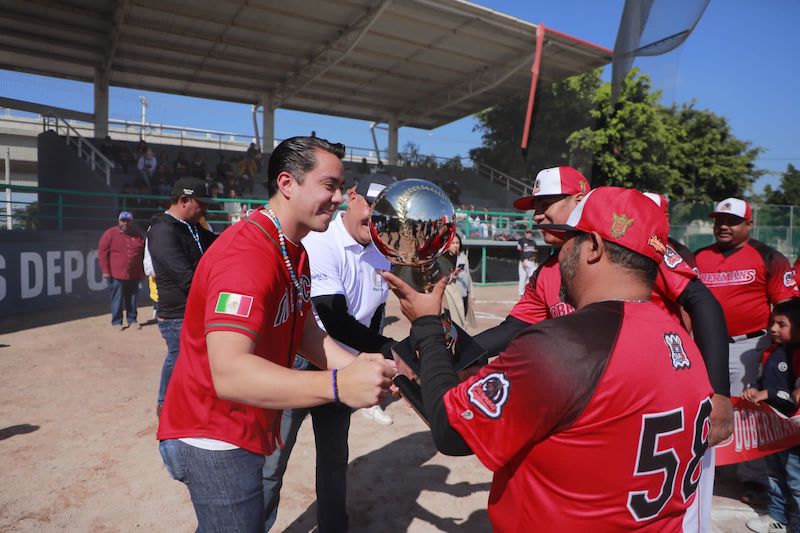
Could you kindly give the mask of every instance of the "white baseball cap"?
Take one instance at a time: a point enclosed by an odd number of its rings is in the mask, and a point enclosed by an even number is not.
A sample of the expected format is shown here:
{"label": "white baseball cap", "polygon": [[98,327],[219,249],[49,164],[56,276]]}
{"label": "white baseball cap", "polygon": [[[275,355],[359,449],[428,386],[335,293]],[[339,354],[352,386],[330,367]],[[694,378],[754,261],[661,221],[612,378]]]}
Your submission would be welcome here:
{"label": "white baseball cap", "polygon": [[720,214],[728,214],[737,216],[747,221],[752,221],[752,211],[749,203],[741,199],[731,197],[720,201],[709,216],[714,217]]}
{"label": "white baseball cap", "polygon": [[520,210],[528,210],[533,209],[533,201],[535,197],[555,195],[570,195],[580,193],[587,193],[591,188],[588,181],[579,171],[572,167],[564,166],[545,169],[539,172],[535,180],[532,195],[517,199],[514,203],[514,207]]}

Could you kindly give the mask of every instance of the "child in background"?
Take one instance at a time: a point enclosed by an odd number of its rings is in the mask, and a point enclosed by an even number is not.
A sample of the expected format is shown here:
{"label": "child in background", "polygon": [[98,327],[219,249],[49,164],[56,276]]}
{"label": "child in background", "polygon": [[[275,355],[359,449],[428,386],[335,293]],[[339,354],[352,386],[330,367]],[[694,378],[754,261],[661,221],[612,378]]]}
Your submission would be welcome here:
{"label": "child in background", "polygon": [[[800,345],[800,298],[795,298],[775,305],[772,312],[770,332],[774,344],[766,350],[762,359],[762,370],[756,387],[748,387],[742,395],[744,399],[754,403],[765,401],[786,416],[793,416],[798,409],[793,396],[796,377],[793,368],[800,370],[800,366],[793,361]],[[800,446],[788,450],[780,451],[765,457],[768,469],[769,487],[768,515],[748,521],[746,525],[751,531],[767,533],[787,531],[787,526],[791,524],[791,531],[800,533]]]}

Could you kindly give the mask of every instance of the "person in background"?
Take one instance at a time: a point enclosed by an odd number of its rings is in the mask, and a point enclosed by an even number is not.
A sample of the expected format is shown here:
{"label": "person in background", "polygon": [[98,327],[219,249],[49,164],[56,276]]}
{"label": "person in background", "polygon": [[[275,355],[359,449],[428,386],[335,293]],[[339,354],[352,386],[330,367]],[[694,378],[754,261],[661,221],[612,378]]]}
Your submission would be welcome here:
{"label": "person in background", "polygon": [[525,236],[519,239],[517,243],[517,249],[520,254],[518,268],[518,295],[521,297],[524,293],[526,284],[537,267],[536,260],[536,254],[537,248],[533,236],[533,231],[529,228],[525,230]]}
{"label": "person in background", "polygon": [[173,176],[177,179],[190,176],[190,163],[187,158],[184,152],[180,151],[177,155],[177,157],[173,165]]}
{"label": "person in background", "polygon": [[158,162],[152,150],[148,148],[139,158],[137,164],[137,169],[142,180],[144,180],[148,187],[148,189],[152,189],[153,178],[156,171]]}
{"label": "person in background", "polygon": [[[794,368],[793,362],[800,346],[800,299],[795,298],[774,305],[769,331],[773,344],[763,353],[761,375],[754,386],[746,389],[741,397],[753,403],[765,402],[789,418],[798,410],[792,394],[795,383],[795,374],[798,369]],[[800,446],[773,453],[765,457],[768,473],[769,487],[768,494],[769,502],[767,506],[768,514],[751,520],[746,523],[747,528],[758,533],[771,533],[785,531],[791,525],[791,532],[800,532]]]}
{"label": "person in background", "polygon": [[190,165],[189,174],[191,177],[201,179],[206,179],[208,174],[205,161],[200,153],[194,152],[193,159]]}
{"label": "person in background", "polygon": [[145,239],[135,229],[133,222],[133,215],[128,211],[122,211],[119,215],[117,225],[105,231],[98,244],[98,260],[103,278],[108,280],[111,291],[112,326],[120,331],[124,330],[123,319],[123,310],[129,327],[133,329],[142,329],[137,320],[137,306],[138,288],[140,280],[144,278],[143,263]]}
{"label": "person in background", "polygon": [[445,296],[446,306],[449,310],[450,316],[453,322],[463,329],[473,328],[477,325],[471,303],[472,293],[472,283],[468,258],[466,252],[462,247],[462,240],[460,234],[456,232],[453,237],[450,244],[444,255],[445,259],[449,262],[449,271],[453,271],[457,274],[452,277],[445,290]]}
{"label": "person in background", "polygon": [[166,392],[180,349],[180,334],[186,308],[186,303],[196,269],[201,257],[216,239],[216,235],[202,226],[201,222],[207,209],[209,199],[205,182],[195,178],[181,178],[173,186],[170,207],[164,212],[153,217],[147,234],[149,251],[153,264],[159,296],[157,315],[159,330],[167,346],[167,353],[163,362],[156,411],[159,415]]}

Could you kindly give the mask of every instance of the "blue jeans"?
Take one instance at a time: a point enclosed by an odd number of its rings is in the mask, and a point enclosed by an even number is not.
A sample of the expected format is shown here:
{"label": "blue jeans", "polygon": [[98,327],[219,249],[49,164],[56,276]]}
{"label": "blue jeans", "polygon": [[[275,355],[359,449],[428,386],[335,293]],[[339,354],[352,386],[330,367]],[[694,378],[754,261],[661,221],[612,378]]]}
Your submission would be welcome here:
{"label": "blue jeans", "polygon": [[172,478],[185,484],[188,488],[198,523],[197,533],[263,533],[264,515],[261,475],[264,462],[264,456],[240,448],[226,451],[213,451],[194,447],[175,439],[160,441],[159,449],[166,468]]}
{"label": "blue jeans", "polygon": [[800,532],[800,448],[792,448],[792,449],[774,453],[765,458],[768,467],[769,495],[768,512],[769,516],[780,523],[787,524],[791,517],[792,527],[791,531]]}
{"label": "blue jeans", "polygon": [[180,349],[180,335],[183,319],[166,319],[158,318],[158,324],[159,330],[167,346],[167,353],[163,364],[159,387],[157,404],[162,407],[166,392]]}
{"label": "blue jeans", "polygon": [[[266,457],[263,470],[264,506],[266,510],[265,531],[269,531],[275,523],[279,502],[283,476],[300,427],[307,414],[311,414],[316,446],[316,474],[317,520],[320,533],[344,532],[348,530],[349,520],[346,510],[346,476],[349,452],[348,443],[351,409],[343,404],[330,403],[311,408],[285,409],[281,421],[281,438],[285,447]],[[295,359],[294,368],[300,370],[317,369],[313,365],[298,355]]]}
{"label": "blue jeans", "polygon": [[111,278],[109,284],[111,295],[112,325],[118,326],[123,324],[123,310],[127,317],[128,325],[137,323],[137,307],[139,280],[120,280]]}

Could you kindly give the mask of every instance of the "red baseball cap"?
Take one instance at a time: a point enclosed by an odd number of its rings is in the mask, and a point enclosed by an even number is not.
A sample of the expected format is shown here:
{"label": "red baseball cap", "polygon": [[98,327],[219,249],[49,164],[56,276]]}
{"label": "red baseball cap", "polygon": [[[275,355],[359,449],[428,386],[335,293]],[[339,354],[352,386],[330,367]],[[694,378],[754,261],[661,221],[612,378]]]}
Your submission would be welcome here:
{"label": "red baseball cap", "polygon": [[669,233],[669,225],[661,209],[653,201],[637,190],[617,187],[598,187],[587,194],[574,210],[565,224],[539,224],[537,228],[551,232],[597,232],[604,240],[618,244],[660,263],[663,258]]}
{"label": "red baseball cap", "polygon": [[752,221],[752,212],[750,204],[742,199],[734,198],[728,198],[718,203],[710,215],[712,217],[721,214],[728,214],[737,216],[747,221]]}
{"label": "red baseball cap", "polygon": [[667,199],[662,195],[657,193],[649,192],[644,192],[643,194],[654,202],[658,206],[662,209],[663,213],[667,216],[669,216],[669,203]]}
{"label": "red baseball cap", "polygon": [[529,210],[533,209],[533,202],[535,197],[555,195],[569,195],[588,192],[591,188],[588,181],[579,171],[574,168],[565,166],[544,169],[539,172],[535,180],[532,195],[517,199],[514,203],[514,207],[520,210]]}

